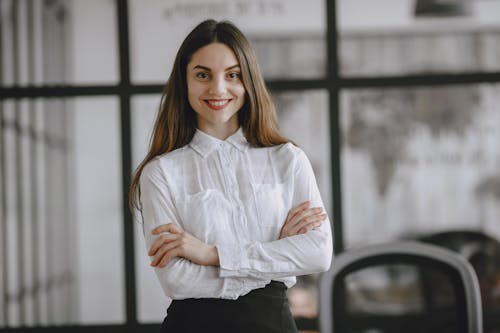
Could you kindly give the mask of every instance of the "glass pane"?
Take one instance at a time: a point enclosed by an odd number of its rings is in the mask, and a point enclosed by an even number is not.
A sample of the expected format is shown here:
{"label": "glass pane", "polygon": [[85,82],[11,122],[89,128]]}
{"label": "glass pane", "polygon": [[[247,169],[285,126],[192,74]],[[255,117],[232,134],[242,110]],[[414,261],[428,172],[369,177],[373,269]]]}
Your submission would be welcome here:
{"label": "glass pane", "polygon": [[[6,239],[5,230],[6,222],[5,205],[6,197],[4,191],[0,190],[0,243],[1,241],[0,250],[0,267],[3,267],[0,271],[0,295],[6,295],[7,293],[5,288],[6,278],[6,273],[4,268],[6,267],[6,249]],[[0,104],[0,189],[5,189],[6,185],[5,174],[5,152],[4,143],[5,139],[4,137],[6,130],[6,126],[4,122],[4,113],[3,104]],[[0,327],[5,325],[6,316],[5,311],[6,305],[3,301],[2,306],[2,311],[0,311]]]}
{"label": "glass pane", "polygon": [[109,97],[75,99],[72,105],[74,111],[71,120],[71,129],[74,134],[73,143],[74,154],[73,158],[75,177],[74,176],[75,198],[74,206],[76,235],[75,241],[78,245],[75,251],[78,258],[78,289],[74,292],[78,295],[77,318],[78,323],[119,323],[125,321],[123,233],[121,165],[120,124],[117,99]]}
{"label": "glass pane", "polygon": [[[162,321],[166,314],[166,310],[171,301],[165,295],[150,264],[143,236],[142,225],[136,221],[135,226],[135,252],[137,288],[137,316],[140,323],[157,323]],[[160,99],[160,95],[145,95],[134,97],[131,102],[132,110],[131,114],[132,130],[132,157],[134,167],[138,165],[146,155],[155,118],[159,108]]]}
{"label": "glass pane", "polygon": [[[46,163],[45,167],[46,187],[44,192],[47,197],[46,202],[46,220],[47,236],[45,253],[48,267],[49,284],[47,298],[51,308],[47,312],[49,324],[63,324],[71,320],[71,313],[75,308],[74,299],[69,298],[69,291],[76,286],[71,282],[76,278],[77,267],[72,259],[75,249],[69,244],[75,244],[72,238],[77,232],[70,209],[73,199],[69,191],[70,182],[68,166],[71,155],[68,149],[70,142],[69,132],[65,132],[71,129],[71,121],[65,100],[52,99],[45,102],[44,112],[45,122],[44,132],[47,136]],[[78,193],[78,188],[74,188],[73,193]]]}
{"label": "glass pane", "polygon": [[[16,113],[20,132],[23,135],[18,136],[18,145],[17,158],[19,163],[17,172],[20,178],[18,183],[19,193],[19,204],[18,208],[20,213],[18,222],[19,234],[19,239],[23,245],[20,249],[19,254],[19,264],[24,267],[19,267],[23,273],[20,281],[27,291],[31,291],[35,289],[36,280],[33,274],[25,274],[33,268],[35,250],[33,246],[34,234],[32,219],[33,218],[32,191],[33,180],[32,175],[32,161],[31,156],[32,141],[30,133],[30,109],[31,105],[28,101],[24,100],[18,103]],[[34,322],[34,294],[29,292],[21,301],[24,312],[23,316],[25,322],[32,325]]]}
{"label": "glass pane", "polygon": [[69,81],[76,84],[113,84],[118,82],[119,78],[119,62],[117,20],[116,14],[117,12],[115,0],[71,0],[68,16],[71,35],[68,42],[68,47],[70,58],[69,63],[71,70]]}
{"label": "glass pane", "polygon": [[67,0],[45,1],[11,0],[2,0],[0,10],[2,26],[0,37],[0,48],[2,52],[2,61],[0,75],[0,82],[5,86],[18,85],[63,84],[91,84],[114,83],[118,82],[118,66],[116,8],[115,0]]}
{"label": "glass pane", "polygon": [[219,1],[189,2],[177,0],[165,2],[158,0],[145,2],[137,0],[130,0],[131,74],[133,82],[138,83],[165,82],[169,74],[177,51],[182,41],[193,27],[208,17],[231,20],[244,32],[251,41],[257,55],[261,69],[265,78],[314,78],[326,76],[326,48],[324,40],[326,28],[324,9],[324,1],[320,0],[309,1],[305,0],[281,1],[270,0],[262,1]]}
{"label": "glass pane", "polygon": [[2,240],[4,265],[2,269],[4,272],[5,300],[4,306],[6,318],[3,324],[12,326],[19,325],[20,321],[20,301],[18,296],[21,288],[19,268],[16,264],[19,260],[19,250],[18,246],[19,232],[18,228],[19,214],[17,207],[19,192],[17,185],[18,161],[16,158],[16,140],[17,142],[15,107],[14,103],[6,101],[2,103],[3,126],[4,124],[2,142],[3,140],[4,165],[5,169],[2,171],[4,178],[4,187],[2,188],[4,200],[3,204],[5,220],[1,221],[4,232],[4,237]]}
{"label": "glass pane", "polygon": [[448,230],[469,229],[481,231],[496,238],[500,238],[498,194],[500,155],[500,113],[498,108],[500,92],[500,85],[481,84],[457,86],[385,89],[345,90],[341,92],[341,125],[343,138],[341,160],[344,225],[345,242],[348,247],[409,236],[414,237]]}
{"label": "glass pane", "polygon": [[73,99],[47,99],[6,101],[1,104],[2,118],[2,160],[5,167],[1,174],[3,185],[0,189],[2,200],[2,275],[6,298],[2,297],[2,309],[6,308],[6,315],[0,323],[0,327],[6,327],[110,323],[124,322],[124,277],[123,270],[121,156],[118,102],[116,98],[77,98]]}
{"label": "glass pane", "polygon": [[[50,234],[48,219],[48,210],[47,206],[48,199],[46,195],[48,186],[47,174],[48,154],[49,149],[48,141],[42,138],[46,137],[47,120],[45,113],[45,101],[36,99],[34,107],[32,127],[36,136],[35,142],[33,143],[35,151],[33,154],[35,169],[35,176],[33,194],[35,197],[34,202],[35,202],[33,222],[35,230],[34,234],[39,236],[34,239],[34,246],[37,250],[35,255],[36,259],[36,263],[33,267],[33,274],[38,277],[38,281],[49,281],[52,274],[48,264],[49,258],[47,252]],[[45,306],[49,303],[49,292],[48,288],[42,288],[36,297],[35,313],[37,320],[34,321],[42,325],[49,325],[49,307]]]}
{"label": "glass pane", "polygon": [[492,13],[500,13],[500,0],[454,1],[396,0],[340,0],[337,2],[339,29],[339,66],[341,74],[345,76],[359,76],[396,75],[438,73],[456,73],[482,71],[500,71],[500,64],[497,60],[500,56],[500,16]]}

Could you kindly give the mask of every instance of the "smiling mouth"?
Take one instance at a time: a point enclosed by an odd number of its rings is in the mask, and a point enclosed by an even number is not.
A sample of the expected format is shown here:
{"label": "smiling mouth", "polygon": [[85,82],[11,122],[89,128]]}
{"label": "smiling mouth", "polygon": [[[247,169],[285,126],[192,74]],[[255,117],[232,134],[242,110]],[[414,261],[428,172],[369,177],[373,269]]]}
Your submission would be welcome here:
{"label": "smiling mouth", "polygon": [[207,99],[209,100],[204,100],[205,104],[210,108],[214,110],[220,110],[224,108],[230,103],[231,99],[216,99],[218,100],[212,99]]}

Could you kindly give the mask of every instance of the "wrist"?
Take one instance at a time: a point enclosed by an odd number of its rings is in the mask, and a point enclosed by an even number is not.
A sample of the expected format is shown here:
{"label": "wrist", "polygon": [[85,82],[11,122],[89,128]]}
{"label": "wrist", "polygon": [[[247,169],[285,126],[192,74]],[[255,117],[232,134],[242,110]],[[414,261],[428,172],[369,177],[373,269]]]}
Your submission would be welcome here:
{"label": "wrist", "polygon": [[219,266],[220,264],[218,252],[217,248],[215,245],[211,245],[209,246],[208,257],[208,265],[211,266]]}

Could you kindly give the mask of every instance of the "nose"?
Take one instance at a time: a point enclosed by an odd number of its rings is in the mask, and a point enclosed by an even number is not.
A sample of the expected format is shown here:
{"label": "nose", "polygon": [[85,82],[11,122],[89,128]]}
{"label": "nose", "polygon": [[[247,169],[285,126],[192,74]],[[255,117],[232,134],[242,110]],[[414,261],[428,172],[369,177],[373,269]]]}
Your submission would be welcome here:
{"label": "nose", "polygon": [[219,76],[215,76],[212,81],[209,88],[209,93],[215,95],[220,95],[226,92],[227,86],[226,88],[226,83],[224,79],[224,77]]}

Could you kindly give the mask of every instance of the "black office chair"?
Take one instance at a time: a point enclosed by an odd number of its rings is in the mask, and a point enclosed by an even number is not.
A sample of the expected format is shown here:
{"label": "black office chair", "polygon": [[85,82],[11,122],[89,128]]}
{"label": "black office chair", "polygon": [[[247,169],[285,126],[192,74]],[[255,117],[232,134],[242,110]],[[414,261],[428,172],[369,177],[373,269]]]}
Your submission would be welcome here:
{"label": "black office chair", "polygon": [[480,292],[476,275],[470,264],[459,255],[449,250],[432,245],[415,242],[400,242],[374,245],[347,251],[334,258],[332,268],[320,278],[320,312],[319,317],[321,333],[438,333],[482,333],[482,314]]}
{"label": "black office chair", "polygon": [[483,319],[483,329],[484,333],[500,333],[500,241],[483,230],[447,230],[440,232],[414,236],[414,240],[435,245],[449,249],[467,259],[474,269],[477,275],[481,292]]}

